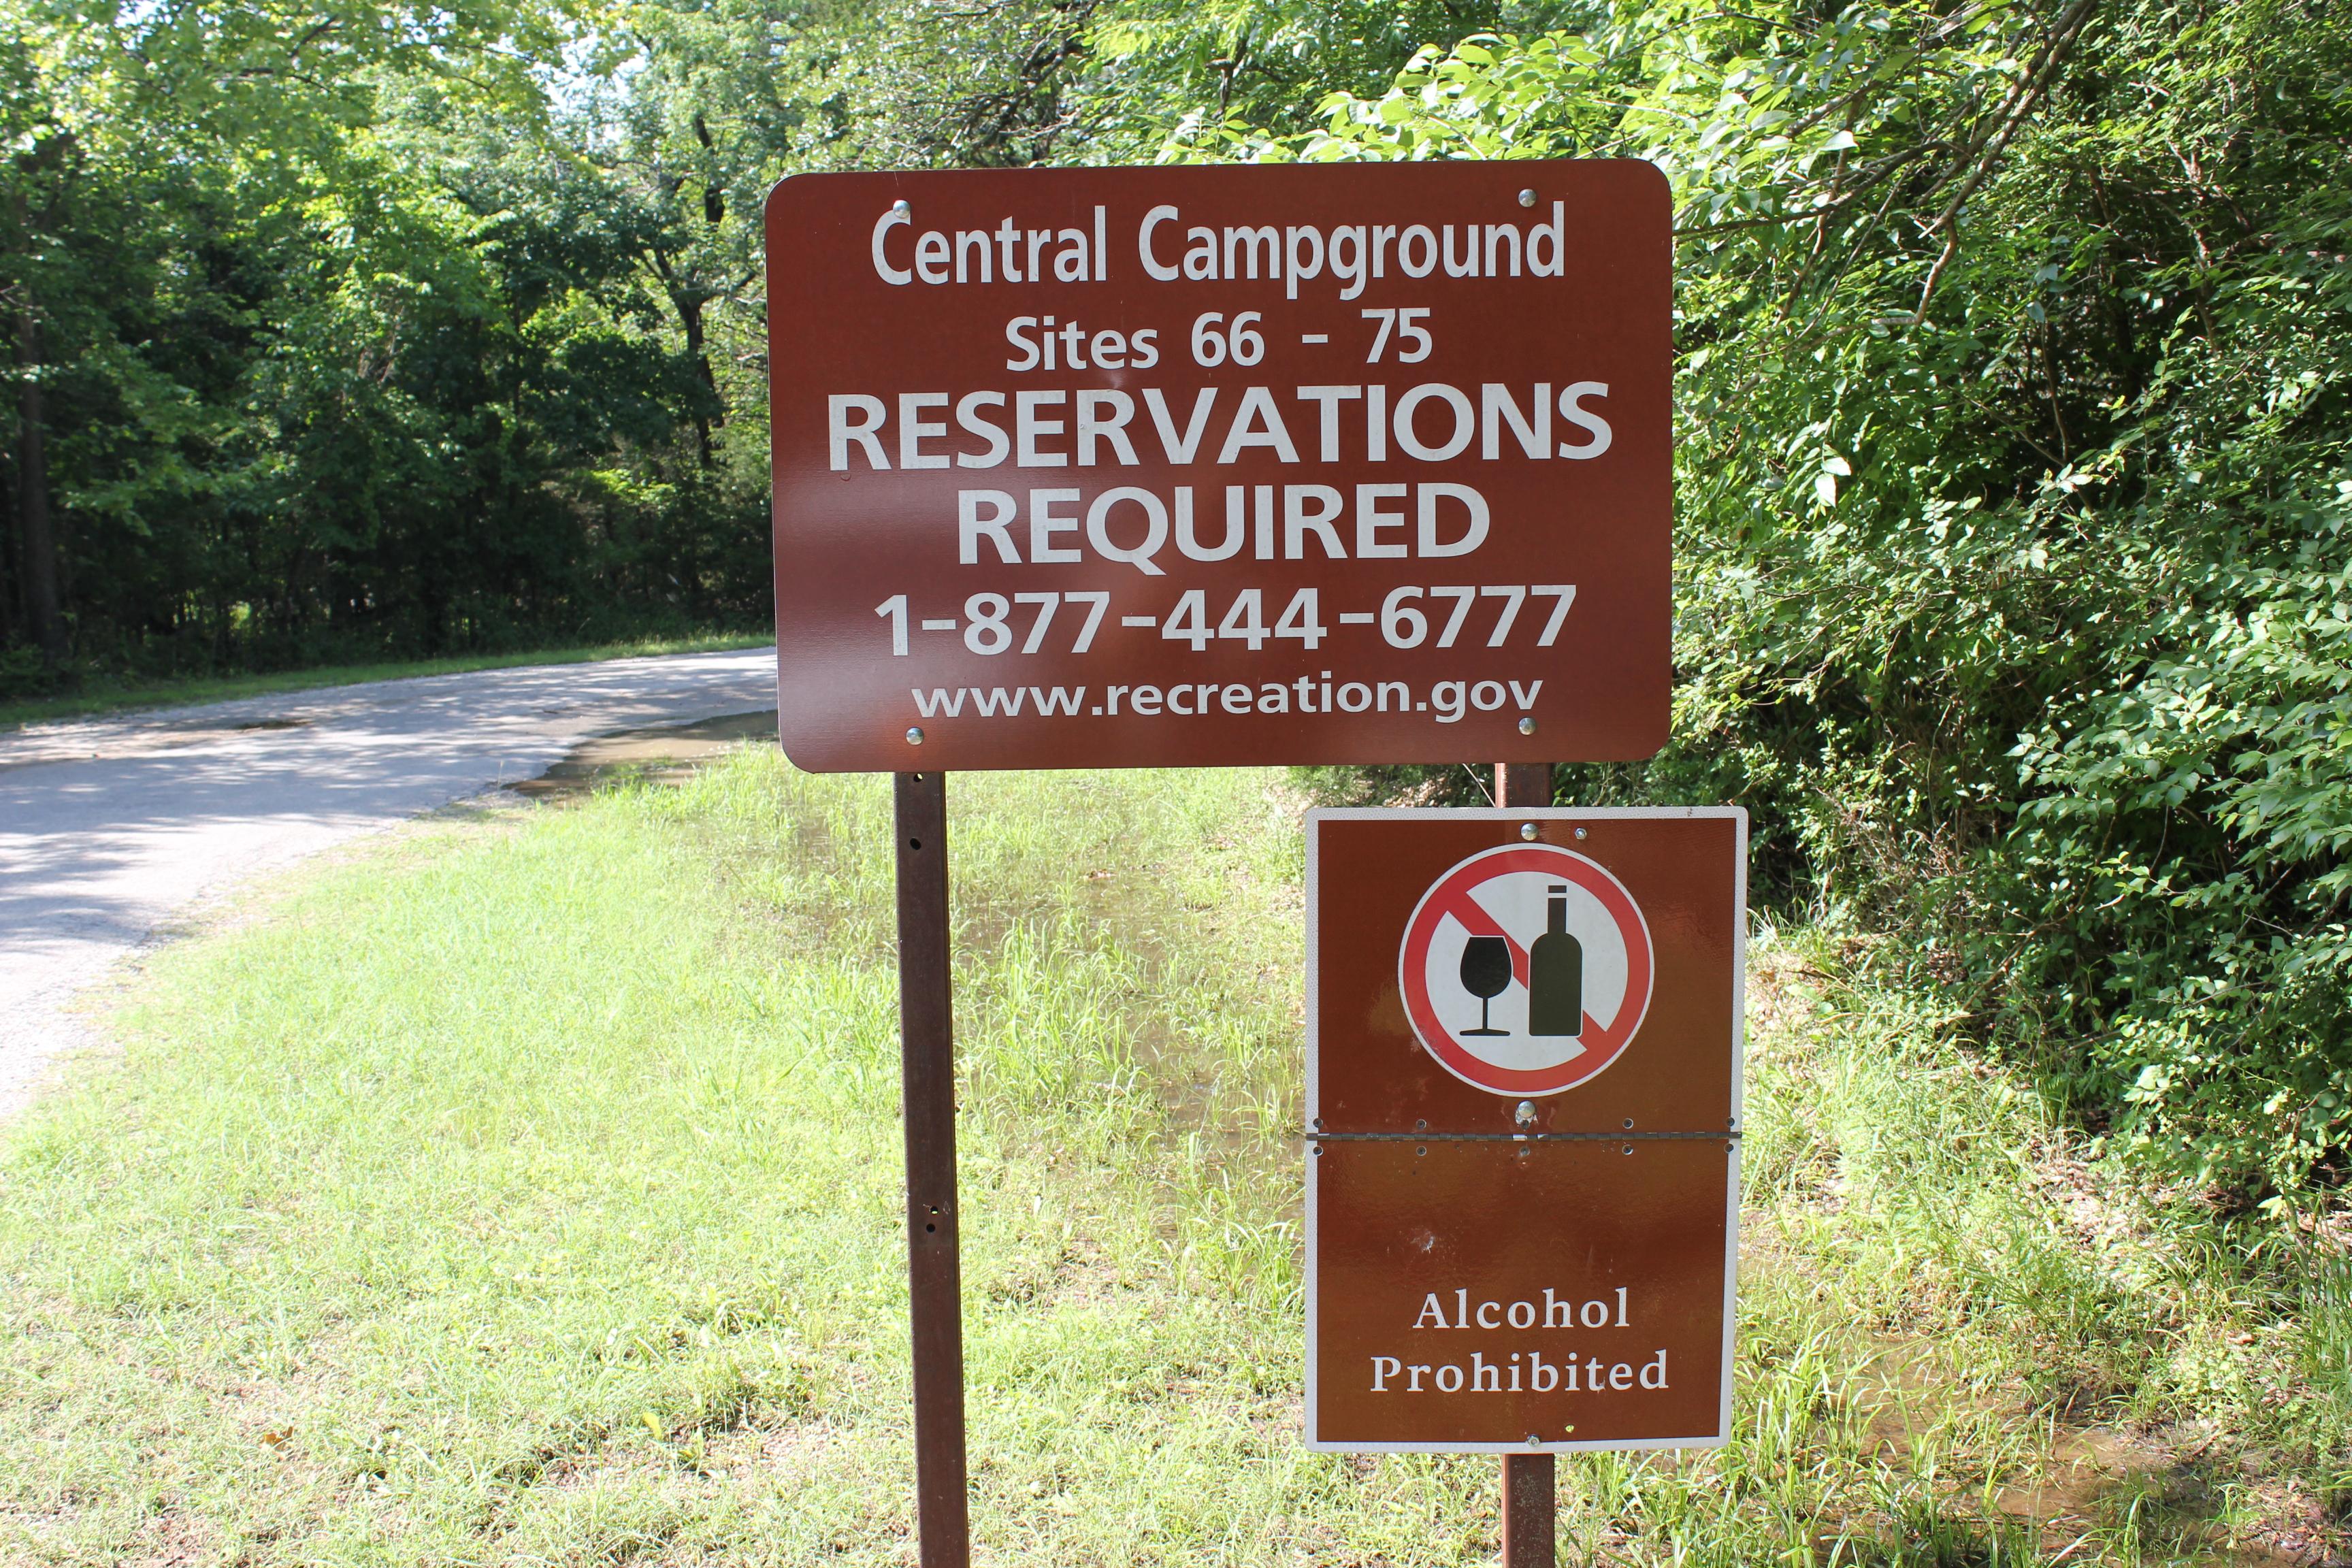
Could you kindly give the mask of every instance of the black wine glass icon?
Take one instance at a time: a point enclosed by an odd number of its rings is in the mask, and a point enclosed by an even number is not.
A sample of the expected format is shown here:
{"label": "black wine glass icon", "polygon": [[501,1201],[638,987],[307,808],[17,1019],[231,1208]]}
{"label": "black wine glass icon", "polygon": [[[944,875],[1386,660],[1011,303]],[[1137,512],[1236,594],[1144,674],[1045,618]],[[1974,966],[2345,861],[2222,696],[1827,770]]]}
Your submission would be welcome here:
{"label": "black wine glass icon", "polygon": [[1459,977],[1465,990],[1481,1000],[1480,1026],[1461,1032],[1468,1037],[1506,1037],[1510,1031],[1491,1027],[1487,1011],[1492,998],[1506,991],[1514,978],[1509,942],[1502,936],[1470,936],[1465,942],[1459,965]]}

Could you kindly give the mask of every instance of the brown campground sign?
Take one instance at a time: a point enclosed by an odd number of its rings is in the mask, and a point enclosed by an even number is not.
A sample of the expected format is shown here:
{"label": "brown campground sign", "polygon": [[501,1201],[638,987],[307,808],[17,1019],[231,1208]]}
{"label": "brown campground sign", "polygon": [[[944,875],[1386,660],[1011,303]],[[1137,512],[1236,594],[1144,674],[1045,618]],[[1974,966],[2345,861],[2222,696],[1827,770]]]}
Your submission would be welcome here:
{"label": "brown campground sign", "polygon": [[1321,811],[1309,818],[1308,1442],[1318,1448],[1512,1451],[1714,1445],[1727,1434],[1737,1201],[1746,845],[1744,814],[1731,807],[1647,810]]}
{"label": "brown campground sign", "polygon": [[1651,164],[1629,161],[809,174],[779,184],[767,205],[782,743],[797,764],[818,771],[1640,758],[1666,736],[1670,574],[1670,217],[1666,183]]}

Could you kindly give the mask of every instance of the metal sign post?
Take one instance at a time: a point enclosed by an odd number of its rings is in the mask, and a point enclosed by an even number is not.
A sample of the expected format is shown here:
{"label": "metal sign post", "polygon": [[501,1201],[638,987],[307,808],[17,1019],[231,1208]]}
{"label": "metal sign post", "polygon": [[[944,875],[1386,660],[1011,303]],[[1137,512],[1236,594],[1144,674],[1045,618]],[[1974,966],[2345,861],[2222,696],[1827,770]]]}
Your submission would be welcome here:
{"label": "metal sign post", "polygon": [[1557,1516],[1555,1458],[1549,1454],[1513,1454],[1503,1457],[1502,1554],[1504,1568],[1555,1568]]}
{"label": "metal sign post", "polygon": [[[1505,1455],[1502,1460],[1502,1554],[1504,1568],[1554,1568],[1557,1516],[1555,1457],[1549,1453]],[[1495,802],[1502,807],[1549,807],[1553,799],[1553,771],[1550,763],[1496,763]]]}
{"label": "metal sign post", "polygon": [[903,1096],[919,1562],[923,1568],[966,1568],[969,1552],[951,1009],[951,962],[944,776],[934,772],[894,775]]}

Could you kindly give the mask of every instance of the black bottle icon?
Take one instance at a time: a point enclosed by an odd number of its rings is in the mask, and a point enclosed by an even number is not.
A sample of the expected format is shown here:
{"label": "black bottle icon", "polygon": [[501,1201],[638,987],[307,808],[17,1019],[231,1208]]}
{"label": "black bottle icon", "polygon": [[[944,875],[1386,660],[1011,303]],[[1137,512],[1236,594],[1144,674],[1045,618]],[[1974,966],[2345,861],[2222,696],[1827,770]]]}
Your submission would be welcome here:
{"label": "black bottle icon", "polygon": [[1583,960],[1580,942],[1566,930],[1567,888],[1561,883],[1549,886],[1548,931],[1538,936],[1528,950],[1529,970],[1528,1034],[1538,1037],[1576,1037],[1581,1034]]}

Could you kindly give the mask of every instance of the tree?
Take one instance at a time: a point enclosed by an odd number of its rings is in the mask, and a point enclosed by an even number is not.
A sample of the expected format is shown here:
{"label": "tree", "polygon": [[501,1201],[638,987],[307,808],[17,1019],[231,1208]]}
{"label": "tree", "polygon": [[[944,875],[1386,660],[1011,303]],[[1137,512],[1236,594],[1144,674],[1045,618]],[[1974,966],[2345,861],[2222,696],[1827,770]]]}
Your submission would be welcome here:
{"label": "tree", "polygon": [[1387,94],[1330,98],[1323,129],[1298,136],[1202,125],[1177,150],[1186,157],[1644,156],[1669,173],[1679,214],[1676,742],[1647,770],[1583,770],[1576,792],[1751,802],[1778,896],[1896,936],[1885,962],[1946,995],[1981,1041],[2035,1061],[2083,1121],[2173,1171],[2247,1192],[2289,1192],[2352,1153],[2352,582],[2345,554],[2352,507],[2351,103],[2352,19],[2340,5],[1970,6],[1621,7],[1587,31],[1482,39],[1424,54]]}

